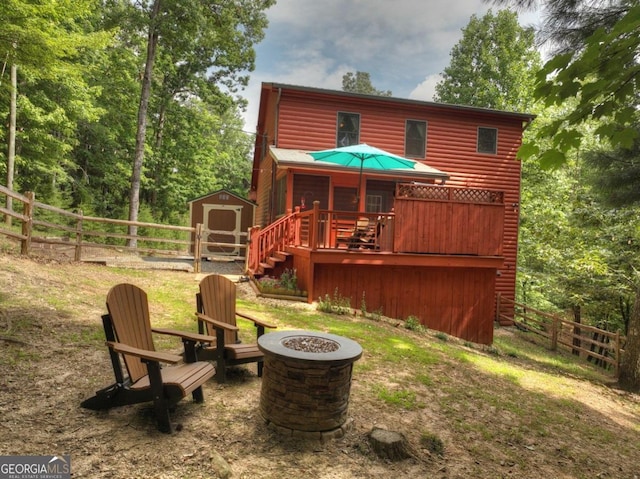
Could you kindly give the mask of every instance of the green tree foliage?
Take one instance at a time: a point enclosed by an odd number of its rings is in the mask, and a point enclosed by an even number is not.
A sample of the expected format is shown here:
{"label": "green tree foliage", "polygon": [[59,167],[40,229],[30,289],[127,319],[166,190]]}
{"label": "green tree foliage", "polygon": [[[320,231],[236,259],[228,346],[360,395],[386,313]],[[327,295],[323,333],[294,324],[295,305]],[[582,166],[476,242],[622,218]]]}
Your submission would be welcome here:
{"label": "green tree foliage", "polygon": [[640,205],[640,125],[636,125],[637,135],[630,148],[605,149],[601,148],[590,151],[585,156],[586,163],[591,169],[590,182],[595,185],[604,201],[615,207],[622,207],[630,205]]}
{"label": "green tree foliage", "polygon": [[634,291],[629,280],[633,272],[636,236],[633,231],[638,222],[632,209],[611,208],[601,202],[598,193],[587,180],[588,170],[578,154],[562,169],[545,172],[533,158],[523,162],[523,178],[518,267],[519,299],[533,307],[561,312],[581,309],[584,322],[613,331],[625,331],[629,320],[628,309]]}
{"label": "green tree foliage", "polygon": [[74,67],[74,60],[82,51],[98,47],[109,37],[105,32],[89,33],[83,29],[83,23],[98,5],[97,0],[4,0],[0,5],[0,58],[4,62],[14,63],[23,68],[31,68],[37,71],[39,77],[52,76],[56,78],[63,72],[69,75],[78,76],[78,71]]}
{"label": "green tree foliage", "polygon": [[[0,4],[0,60],[5,67],[13,60],[19,63],[18,150],[15,188],[20,191],[33,190],[40,201],[83,210],[86,214],[118,218],[127,218],[139,106],[145,59],[151,2],[80,0],[9,0]],[[151,77],[147,115],[148,133],[142,145],[146,160],[140,170],[140,197],[146,220],[180,222],[186,217],[187,201],[222,187],[244,196],[250,172],[249,156],[253,137],[243,132],[240,114],[246,103],[236,95],[245,86],[254,61],[253,44],[261,39],[267,21],[262,11],[274,2],[255,0],[208,2],[192,0],[188,2],[164,1],[154,72]],[[0,117],[7,118],[9,107],[8,74],[0,75]],[[24,48],[13,48],[10,37],[20,46],[25,38]],[[7,132],[0,128],[0,140]]]}
{"label": "green tree foliage", "polygon": [[457,104],[516,111],[528,111],[532,106],[532,96],[534,81],[532,73],[538,69],[541,63],[536,47],[533,29],[524,28],[519,25],[516,13],[504,9],[494,15],[491,10],[480,19],[474,14],[464,29],[462,39],[452,48],[450,64],[442,74],[443,79],[436,85],[435,101]]}
{"label": "green tree foliage", "polygon": [[[89,69],[82,61],[83,57],[104,47],[110,40],[110,34],[104,31],[96,32],[85,29],[87,20],[96,4],[94,0],[70,1],[45,0],[36,2],[9,0],[0,4],[0,56],[4,72],[7,65],[16,65],[18,73],[17,125],[15,187],[24,190],[31,190],[57,204],[66,205],[60,190],[71,182],[68,171],[70,153],[76,143],[75,126],[79,121],[92,121],[101,114],[93,102],[97,92],[86,81]],[[0,79],[0,116],[4,118],[8,115],[9,83],[3,75]]]}
{"label": "green tree foliage", "polygon": [[[162,138],[169,101],[180,101],[191,94],[202,99],[202,92],[223,86],[233,91],[238,83],[246,83],[245,72],[253,69],[255,55],[252,44],[262,39],[267,22],[263,11],[272,4],[273,0],[247,0],[218,2],[214,5],[204,0],[155,0],[131,5],[131,17],[139,21],[132,24],[140,30],[130,30],[131,35],[141,34],[146,37],[143,72],[138,107],[136,141],[133,162],[129,200],[129,220],[136,220],[139,206],[145,151],[148,145],[146,136],[150,105],[156,99],[156,137],[151,147],[159,145]],[[155,66],[156,60],[166,67],[158,72]],[[135,234],[136,226],[130,226],[130,234]],[[150,98],[153,90],[157,98]]]}
{"label": "green tree foliage", "polygon": [[[543,2],[546,21],[542,29],[542,38],[551,42],[555,54],[544,66],[537,75],[536,97],[545,102],[546,106],[560,106],[569,101],[578,100],[572,107],[540,131],[538,137],[522,151],[521,155],[537,154],[543,167],[557,167],[566,162],[568,153],[574,148],[579,147],[585,138],[585,132],[578,127],[595,121],[598,125],[594,135],[616,147],[631,148],[638,132],[634,126],[638,117],[640,82],[640,4],[635,0],[600,1],[548,0]],[[548,148],[541,149],[535,142],[541,138],[553,138]],[[531,2],[521,1],[520,6],[526,6]]]}
{"label": "green tree foliage", "polygon": [[390,97],[392,94],[391,90],[379,90],[374,87],[371,82],[370,75],[368,72],[361,72],[359,71],[355,73],[349,72],[342,76],[342,87],[343,91],[348,92],[365,94]]}
{"label": "green tree foliage", "polygon": [[[592,1],[560,0],[545,0],[539,3],[545,10],[542,38],[550,42],[554,55],[537,75],[536,96],[548,106],[556,106],[563,112],[542,128],[519,152],[521,158],[536,157],[544,168],[566,165],[573,152],[589,148],[588,142],[599,141],[599,151],[591,165],[596,175],[591,197],[624,206],[612,209],[588,207],[588,217],[604,220],[597,229],[604,240],[609,239],[607,249],[610,269],[614,274],[607,284],[611,290],[630,290],[635,295],[633,308],[621,306],[621,311],[632,309],[628,319],[627,340],[620,370],[620,386],[640,391],[640,280],[637,276],[638,213],[635,193],[637,152],[640,72],[640,5],[637,0]],[[513,3],[522,8],[537,6],[533,0],[500,1],[503,5]]]}

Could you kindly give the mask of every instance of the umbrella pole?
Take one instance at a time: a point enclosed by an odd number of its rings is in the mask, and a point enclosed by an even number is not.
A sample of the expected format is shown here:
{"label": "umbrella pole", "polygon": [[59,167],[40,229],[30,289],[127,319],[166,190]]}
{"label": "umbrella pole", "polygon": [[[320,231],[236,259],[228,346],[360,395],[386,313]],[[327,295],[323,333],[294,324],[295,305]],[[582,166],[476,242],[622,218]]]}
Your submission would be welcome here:
{"label": "umbrella pole", "polygon": [[361,189],[361,185],[363,169],[364,158],[361,158],[361,163],[358,182],[357,197],[357,211],[360,212],[360,203]]}

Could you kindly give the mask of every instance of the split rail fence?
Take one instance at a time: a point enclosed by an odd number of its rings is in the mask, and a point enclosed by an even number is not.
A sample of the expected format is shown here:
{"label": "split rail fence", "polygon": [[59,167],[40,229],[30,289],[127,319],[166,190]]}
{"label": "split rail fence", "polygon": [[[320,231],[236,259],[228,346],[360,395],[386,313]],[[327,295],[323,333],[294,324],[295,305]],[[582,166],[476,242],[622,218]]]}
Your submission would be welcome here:
{"label": "split rail fence", "polygon": [[[588,325],[568,320],[560,316],[537,310],[497,294],[497,321],[504,320],[511,320],[519,329],[533,333],[543,338],[549,342],[549,349],[554,351],[562,348],[613,373],[615,377],[619,377],[619,371],[624,338],[619,331],[612,332]],[[504,311],[510,311],[506,315]]]}
{"label": "split rail fence", "polygon": [[[211,232],[199,224],[194,227],[188,227],[85,216],[80,212],[74,213],[36,201],[33,193],[20,194],[0,185],[0,194],[5,196],[7,207],[0,207],[0,215],[4,215],[5,221],[4,228],[0,222],[0,234],[20,242],[21,254],[31,255],[35,243],[40,248],[72,247],[75,261],[83,261],[83,252],[91,248],[114,249],[136,255],[140,253],[159,256],[192,256],[194,272],[200,272],[203,247],[221,244],[203,241]],[[559,316],[536,310],[499,295],[497,297],[496,320],[513,321],[518,328],[534,333],[548,340],[550,350],[564,348],[612,372],[618,377],[624,337],[618,332],[613,333],[599,328],[567,320]],[[138,227],[137,234],[133,235],[128,232],[131,225]],[[132,242],[137,246],[126,246]],[[15,221],[20,227],[12,226]],[[14,201],[23,205],[14,205]]]}
{"label": "split rail fence", "polygon": [[[204,240],[214,231],[206,230],[201,223],[193,227],[189,227],[86,216],[79,212],[71,212],[36,201],[34,193],[28,192],[23,195],[0,185],[0,198],[4,195],[7,207],[0,207],[0,217],[4,215],[4,225],[0,224],[0,234],[12,239],[19,241],[21,254],[30,255],[35,248],[61,248],[65,247],[73,249],[74,260],[81,261],[88,250],[92,248],[109,249],[127,252],[134,255],[143,254],[168,257],[184,256],[193,259],[194,272],[200,272],[202,253],[207,246],[220,246],[220,243],[208,242]],[[129,226],[137,227],[137,234],[129,234]],[[126,246],[132,242],[136,246]]]}

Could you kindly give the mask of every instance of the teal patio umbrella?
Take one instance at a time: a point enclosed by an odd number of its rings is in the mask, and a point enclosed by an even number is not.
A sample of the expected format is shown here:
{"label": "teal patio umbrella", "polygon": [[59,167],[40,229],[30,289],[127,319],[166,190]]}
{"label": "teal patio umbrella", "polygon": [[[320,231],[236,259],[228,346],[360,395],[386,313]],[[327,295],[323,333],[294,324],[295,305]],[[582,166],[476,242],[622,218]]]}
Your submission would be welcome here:
{"label": "teal patio umbrella", "polygon": [[358,194],[357,199],[360,200],[360,186],[362,174],[364,168],[371,169],[387,170],[396,169],[411,169],[415,168],[415,161],[407,159],[366,144],[359,144],[345,147],[341,147],[309,153],[314,160],[327,162],[347,167],[358,167],[360,174],[358,182]]}

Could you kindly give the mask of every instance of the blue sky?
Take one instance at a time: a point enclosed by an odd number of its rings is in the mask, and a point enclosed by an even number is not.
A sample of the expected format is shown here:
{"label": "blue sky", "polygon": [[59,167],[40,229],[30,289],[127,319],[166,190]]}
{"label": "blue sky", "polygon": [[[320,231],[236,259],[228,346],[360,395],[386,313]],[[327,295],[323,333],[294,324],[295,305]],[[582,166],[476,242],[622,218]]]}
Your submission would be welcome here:
{"label": "blue sky", "polygon": [[[243,95],[250,103],[244,117],[246,131],[255,132],[261,82],[272,82],[341,90],[343,75],[348,72],[364,71],[369,73],[374,87],[383,90],[391,90],[394,97],[431,101],[439,75],[448,64],[450,51],[462,36],[461,29],[467,25],[472,15],[482,16],[491,8],[495,12],[499,8],[479,0],[277,0],[277,4],[267,11],[269,23],[264,40],[256,46],[256,69],[251,74],[250,84]],[[521,16],[521,25],[530,25],[536,20],[532,14]]]}

